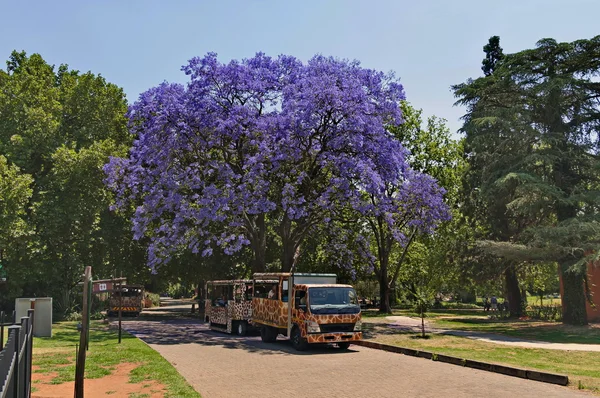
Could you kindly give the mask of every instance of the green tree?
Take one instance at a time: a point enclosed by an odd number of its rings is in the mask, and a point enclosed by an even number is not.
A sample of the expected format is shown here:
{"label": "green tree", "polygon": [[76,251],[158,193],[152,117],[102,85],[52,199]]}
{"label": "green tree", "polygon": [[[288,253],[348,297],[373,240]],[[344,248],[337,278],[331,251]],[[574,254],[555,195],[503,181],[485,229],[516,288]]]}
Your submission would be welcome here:
{"label": "green tree", "polygon": [[18,266],[20,258],[29,245],[31,237],[31,230],[26,218],[26,208],[32,193],[31,187],[33,180],[30,175],[24,174],[16,166],[9,164],[6,158],[0,154],[0,261],[2,268],[1,278],[7,278],[9,294],[16,295],[20,293],[19,280],[23,270]]}
{"label": "green tree", "polygon": [[580,40],[570,43],[559,43],[552,39],[541,39],[535,48],[506,56],[491,75],[455,87],[455,93],[468,108],[464,129],[471,140],[473,157],[480,163],[479,174],[481,189],[487,198],[496,197],[486,209],[494,220],[510,233],[487,243],[486,249],[509,262],[518,263],[525,261],[558,261],[564,289],[564,322],[572,324],[586,324],[585,302],[586,264],[590,259],[589,252],[597,252],[600,237],[598,226],[598,207],[600,200],[598,193],[598,128],[600,124],[600,83],[594,80],[600,70],[600,35],[588,40]]}
{"label": "green tree", "polygon": [[[455,206],[458,193],[456,182],[460,180],[463,166],[461,143],[452,139],[450,131],[445,124],[445,120],[432,116],[424,123],[421,110],[414,109],[409,103],[403,102],[401,106],[403,114],[404,124],[390,128],[390,132],[410,151],[408,162],[414,170],[434,177],[442,187],[446,189],[445,202],[451,207]],[[452,221],[443,223],[435,235],[420,234],[417,228],[408,228],[403,232],[408,238],[403,246],[389,238],[390,232],[383,223],[372,220],[367,223],[368,227],[366,234],[371,237],[371,243],[377,256],[371,260],[371,264],[379,283],[381,304],[380,312],[391,312],[391,307],[389,299],[390,291],[396,284],[401,274],[404,282],[410,282],[414,274],[410,273],[410,266],[411,248],[425,243],[434,248],[426,255],[432,258],[442,253],[447,242],[443,243],[446,236],[439,231],[447,228],[452,229],[449,225]],[[426,264],[420,263],[411,268],[419,270]],[[391,242],[388,248],[381,242]]]}
{"label": "green tree", "polygon": [[61,65],[57,68],[46,63],[40,55],[14,51],[8,60],[6,70],[0,70],[0,150],[7,160],[32,178],[31,191],[27,203],[22,203],[22,211],[26,212],[24,219],[32,233],[27,245],[22,245],[17,259],[21,275],[17,278],[22,288],[22,294],[53,295],[61,309],[68,310],[72,303],[71,294],[79,279],[85,265],[93,265],[95,276],[101,277],[123,272],[141,279],[148,277],[149,271],[145,265],[145,253],[139,242],[131,242],[131,222],[108,209],[113,201],[112,194],[105,189],[103,167],[111,156],[124,156],[132,141],[126,123],[127,104],[122,89],[108,82],[101,76],[69,69],[67,65]]}

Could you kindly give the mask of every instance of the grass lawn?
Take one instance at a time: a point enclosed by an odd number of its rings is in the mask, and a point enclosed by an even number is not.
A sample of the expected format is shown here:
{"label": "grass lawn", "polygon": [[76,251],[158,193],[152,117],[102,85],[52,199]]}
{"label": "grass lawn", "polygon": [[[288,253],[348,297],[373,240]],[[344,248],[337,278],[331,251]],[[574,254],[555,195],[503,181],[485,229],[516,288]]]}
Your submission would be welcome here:
{"label": "grass lawn", "polygon": [[[550,322],[530,320],[502,319],[490,319],[489,313],[481,310],[433,310],[427,313],[426,319],[432,327],[441,329],[462,330],[498,334],[534,340],[563,343],[600,344],[600,325],[580,326],[574,326],[564,325],[559,322]],[[365,322],[382,322],[381,318],[389,315],[365,310],[362,314]],[[408,310],[394,311],[393,315],[398,315],[418,318],[418,314]]]}
{"label": "grass lawn", "polygon": [[[141,341],[125,332],[122,336],[122,343],[118,344],[117,332],[110,329],[99,321],[91,321],[89,349],[87,353],[85,379],[101,378],[110,374],[115,365],[122,363],[141,363],[138,367],[132,370],[130,374],[130,382],[136,383],[148,380],[154,380],[166,386],[167,390],[167,397],[201,397],[198,393],[191,387],[169,362]],[[60,322],[53,325],[53,338],[34,338],[33,366],[40,367],[35,371],[43,373],[57,372],[57,376],[50,382],[56,384],[74,380],[75,368],[75,345],[79,343],[79,333],[76,328],[76,322]]]}
{"label": "grass lawn", "polygon": [[600,394],[600,352],[585,352],[533,349],[509,347],[491,343],[482,342],[460,337],[440,335],[432,335],[427,339],[418,338],[418,333],[391,333],[387,330],[379,330],[376,324],[368,324],[363,326],[371,337],[369,340],[392,345],[450,355],[466,359],[479,360],[494,363],[558,373],[568,375],[572,387],[578,388],[580,381],[584,388]]}
{"label": "grass lawn", "polygon": [[457,318],[441,318],[433,319],[432,326],[437,328],[459,330],[477,331],[478,332],[499,334],[533,340],[562,343],[600,344],[600,325],[580,326],[573,326],[567,325],[557,322],[550,322],[527,320],[500,320],[484,318],[455,317]]}

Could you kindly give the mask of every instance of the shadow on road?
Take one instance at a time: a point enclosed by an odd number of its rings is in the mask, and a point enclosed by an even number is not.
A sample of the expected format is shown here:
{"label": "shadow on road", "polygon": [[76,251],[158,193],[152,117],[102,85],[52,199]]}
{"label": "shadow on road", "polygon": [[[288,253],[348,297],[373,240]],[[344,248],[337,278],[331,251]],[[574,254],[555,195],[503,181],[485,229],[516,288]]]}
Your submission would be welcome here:
{"label": "shadow on road", "polygon": [[[274,343],[263,343],[256,332],[246,336],[239,336],[210,330],[207,324],[197,319],[177,317],[170,317],[166,314],[160,315],[147,313],[137,318],[130,318],[123,321],[123,329],[149,344],[165,345],[196,344],[206,346],[218,346],[230,349],[240,349],[265,355],[273,354],[290,355],[349,354],[357,352],[351,348],[344,350],[332,345],[312,345],[308,351],[296,351],[288,340],[281,337]],[[117,322],[112,318],[111,326],[116,328]]]}

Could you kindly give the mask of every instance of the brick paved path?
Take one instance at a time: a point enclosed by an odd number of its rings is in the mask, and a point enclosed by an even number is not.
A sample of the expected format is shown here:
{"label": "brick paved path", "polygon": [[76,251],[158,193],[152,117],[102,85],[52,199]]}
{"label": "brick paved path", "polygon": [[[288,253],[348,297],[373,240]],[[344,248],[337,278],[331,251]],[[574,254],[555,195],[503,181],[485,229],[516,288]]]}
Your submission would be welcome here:
{"label": "brick paved path", "polygon": [[355,346],[345,352],[333,347],[317,347],[305,353],[297,353],[285,339],[272,344],[263,344],[258,336],[237,337],[210,331],[198,321],[185,319],[158,321],[137,320],[124,322],[124,329],[145,341],[175,366],[178,370],[205,398],[234,397],[256,397],[265,398],[286,396],[324,398],[383,397],[515,397],[519,396],[576,397],[585,395],[569,388],[515,378],[477,370]]}

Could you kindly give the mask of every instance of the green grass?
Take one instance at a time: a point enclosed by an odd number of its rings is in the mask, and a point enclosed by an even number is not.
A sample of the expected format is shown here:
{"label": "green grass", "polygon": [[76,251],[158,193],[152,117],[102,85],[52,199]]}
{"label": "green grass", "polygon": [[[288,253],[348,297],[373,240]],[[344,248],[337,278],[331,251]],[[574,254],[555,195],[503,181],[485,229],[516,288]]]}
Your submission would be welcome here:
{"label": "green grass", "polygon": [[427,339],[417,338],[418,334],[408,333],[377,333],[374,325],[367,325],[373,335],[371,340],[377,342],[454,356],[462,358],[515,366],[522,368],[534,369],[568,375],[571,385],[577,388],[579,381],[587,389],[596,393],[600,393],[600,352],[587,352],[552,350],[534,349],[510,347],[459,337],[434,334]]}
{"label": "green grass", "polygon": [[[600,344],[600,329],[597,325],[591,326],[571,326],[556,322],[537,321],[533,320],[499,319],[490,319],[489,312],[474,310],[451,310],[432,310],[425,315],[431,327],[442,329],[458,330],[497,334],[533,340],[562,343]],[[366,311],[361,314],[365,323],[373,322],[377,323],[382,322],[384,317],[391,314],[380,314],[375,311]],[[407,316],[416,318],[420,315],[408,310],[394,311],[393,315]]]}
{"label": "green grass", "polygon": [[457,318],[438,318],[432,320],[431,326],[444,329],[474,331],[484,333],[490,333],[541,341],[559,343],[600,344],[600,328],[593,326],[571,326],[556,322],[549,322],[525,320],[502,320],[482,318],[455,317]]}
{"label": "green grass", "polygon": [[[438,309],[430,311],[426,313],[428,318],[437,318],[451,316],[481,317],[488,317],[482,310],[464,309]],[[393,310],[393,314],[382,314],[375,310],[363,310],[361,314],[363,318],[383,318],[389,316],[403,316],[418,317],[419,315],[412,310]]]}
{"label": "green grass", "polygon": [[[99,378],[110,374],[116,364],[123,363],[137,363],[141,365],[130,372],[130,382],[136,383],[146,380],[155,380],[167,387],[167,397],[200,397],[170,363],[140,340],[124,332],[122,336],[122,343],[118,345],[117,331],[110,330],[100,322],[92,320],[90,334],[89,351],[87,352],[85,377],[90,379]],[[57,376],[51,382],[57,384],[74,380],[75,366],[75,345],[79,343],[79,333],[76,328],[76,322],[61,322],[53,325],[53,338],[34,338],[34,350],[33,365],[39,367],[38,372],[57,372]]]}

